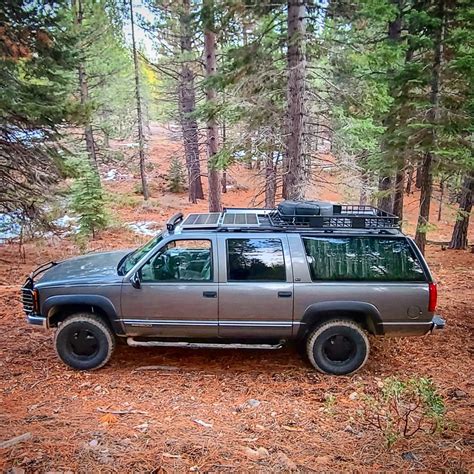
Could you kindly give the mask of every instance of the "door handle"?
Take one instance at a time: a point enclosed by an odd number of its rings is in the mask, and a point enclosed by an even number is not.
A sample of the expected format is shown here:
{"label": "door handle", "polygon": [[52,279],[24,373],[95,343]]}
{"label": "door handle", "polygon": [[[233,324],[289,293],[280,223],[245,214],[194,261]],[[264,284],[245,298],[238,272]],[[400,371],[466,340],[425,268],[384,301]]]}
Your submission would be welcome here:
{"label": "door handle", "polygon": [[283,298],[288,298],[292,297],[292,292],[290,291],[279,291],[278,293],[278,297]]}
{"label": "door handle", "polygon": [[217,292],[215,291],[204,291],[203,293],[203,297],[210,298],[217,298]]}

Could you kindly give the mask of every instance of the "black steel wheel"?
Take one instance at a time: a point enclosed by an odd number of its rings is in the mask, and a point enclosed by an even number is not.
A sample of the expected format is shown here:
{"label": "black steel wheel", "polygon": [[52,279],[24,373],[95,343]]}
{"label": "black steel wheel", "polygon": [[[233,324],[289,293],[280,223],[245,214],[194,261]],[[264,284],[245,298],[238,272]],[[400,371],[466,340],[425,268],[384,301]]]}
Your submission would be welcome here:
{"label": "black steel wheel", "polygon": [[314,329],[308,336],[306,346],[306,351],[311,364],[318,370],[324,373],[338,375],[345,375],[350,374],[360,369],[366,362],[368,358],[370,348],[368,338],[364,331],[357,323],[347,320],[332,320],[324,323]]}
{"label": "black steel wheel", "polygon": [[88,370],[97,369],[105,365],[109,360],[115,347],[115,337],[111,330],[105,321],[95,315],[87,313],[82,313],[73,315],[64,320],[59,326],[56,332],[54,341],[56,353],[63,362],[74,369],[81,370]]}

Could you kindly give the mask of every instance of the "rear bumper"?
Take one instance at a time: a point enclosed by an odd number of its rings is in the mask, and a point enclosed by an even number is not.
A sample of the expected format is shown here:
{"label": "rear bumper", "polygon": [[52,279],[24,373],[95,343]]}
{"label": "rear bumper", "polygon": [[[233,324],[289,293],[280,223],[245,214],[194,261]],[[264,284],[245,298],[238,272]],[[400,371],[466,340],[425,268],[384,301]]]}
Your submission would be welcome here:
{"label": "rear bumper", "polygon": [[438,315],[434,315],[432,319],[430,332],[432,333],[436,331],[444,329],[446,324],[445,320]]}
{"label": "rear bumper", "polygon": [[382,334],[391,337],[420,336],[433,333],[444,328],[446,324],[444,319],[438,315],[434,315],[431,320],[423,321],[402,321],[386,322],[382,325],[383,330]]}
{"label": "rear bumper", "polygon": [[28,313],[30,314],[27,314],[26,319],[28,323],[29,324],[37,326],[41,326],[42,328],[47,329],[47,318],[41,315],[36,314],[32,313]]}

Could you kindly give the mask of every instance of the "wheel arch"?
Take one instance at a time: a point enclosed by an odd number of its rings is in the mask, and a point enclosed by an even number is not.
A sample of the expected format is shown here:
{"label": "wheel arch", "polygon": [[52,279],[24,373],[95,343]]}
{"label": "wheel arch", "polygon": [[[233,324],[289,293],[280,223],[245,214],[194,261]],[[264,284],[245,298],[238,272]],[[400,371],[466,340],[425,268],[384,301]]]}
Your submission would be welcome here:
{"label": "wheel arch", "polygon": [[56,327],[59,323],[72,314],[80,312],[87,312],[95,314],[105,321],[117,335],[122,335],[124,331],[118,319],[117,311],[111,301],[106,297],[98,295],[59,295],[53,296],[46,299],[42,306],[42,314],[47,317],[48,327]]}
{"label": "wheel arch", "polygon": [[345,319],[353,321],[359,324],[371,334],[379,335],[383,334],[383,324],[381,316],[377,308],[370,303],[357,301],[328,301],[313,304],[307,307],[302,318],[299,330],[297,334],[297,338],[303,338],[316,326],[332,319]]}

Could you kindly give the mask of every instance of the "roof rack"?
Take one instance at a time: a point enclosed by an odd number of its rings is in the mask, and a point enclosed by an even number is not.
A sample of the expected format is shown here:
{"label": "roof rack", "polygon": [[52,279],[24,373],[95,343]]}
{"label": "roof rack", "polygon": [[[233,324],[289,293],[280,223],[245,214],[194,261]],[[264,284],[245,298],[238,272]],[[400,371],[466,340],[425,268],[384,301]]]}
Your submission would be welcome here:
{"label": "roof rack", "polygon": [[366,205],[332,205],[331,211],[318,215],[301,214],[283,215],[277,208],[268,214],[272,225],[278,227],[282,226],[287,227],[327,229],[394,229],[399,228],[398,217],[375,207]]}
{"label": "roof rack", "polygon": [[326,203],[319,214],[289,214],[283,214],[279,209],[239,208],[224,208],[223,213],[190,214],[182,221],[181,228],[190,230],[209,229],[215,229],[221,231],[234,231],[239,230],[254,231],[273,230],[288,231],[292,230],[307,231],[315,229],[321,229],[325,231],[347,229],[362,229],[380,231],[395,229],[399,229],[398,217],[375,207],[366,205],[335,205]]}

